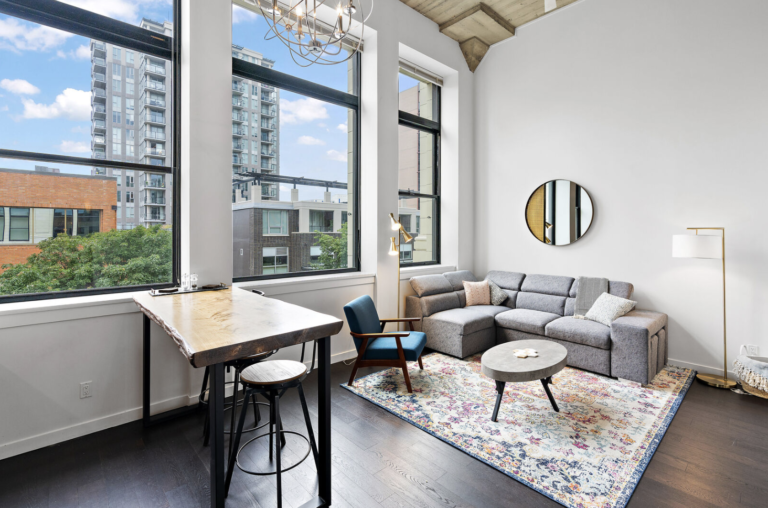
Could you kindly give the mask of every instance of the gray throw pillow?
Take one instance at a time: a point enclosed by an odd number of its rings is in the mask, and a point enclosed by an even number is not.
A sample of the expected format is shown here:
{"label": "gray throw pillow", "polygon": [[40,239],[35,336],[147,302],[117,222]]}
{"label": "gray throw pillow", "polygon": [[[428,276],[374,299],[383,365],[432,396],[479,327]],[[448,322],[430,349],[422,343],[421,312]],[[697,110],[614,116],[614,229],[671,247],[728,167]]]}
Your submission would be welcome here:
{"label": "gray throw pillow", "polygon": [[600,323],[606,326],[610,326],[613,321],[631,311],[635,307],[636,302],[615,296],[608,293],[602,293],[598,298],[583,318]]}
{"label": "gray throw pillow", "polygon": [[495,306],[499,306],[503,304],[506,300],[508,298],[508,294],[502,290],[499,286],[488,279],[488,283],[490,291],[491,304]]}

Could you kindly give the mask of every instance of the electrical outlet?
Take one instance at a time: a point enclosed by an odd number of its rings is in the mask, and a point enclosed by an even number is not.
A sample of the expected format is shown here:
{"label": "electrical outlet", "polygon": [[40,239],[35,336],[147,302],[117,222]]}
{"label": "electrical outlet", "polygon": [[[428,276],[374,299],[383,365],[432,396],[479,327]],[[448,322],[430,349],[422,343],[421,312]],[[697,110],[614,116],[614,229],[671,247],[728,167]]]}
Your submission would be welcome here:
{"label": "electrical outlet", "polygon": [[80,383],[80,397],[81,399],[91,397],[92,395],[91,389],[91,385],[92,381],[86,381],[88,382],[84,382]]}
{"label": "electrical outlet", "polygon": [[759,347],[756,345],[747,345],[746,347],[748,356],[758,356],[759,354]]}

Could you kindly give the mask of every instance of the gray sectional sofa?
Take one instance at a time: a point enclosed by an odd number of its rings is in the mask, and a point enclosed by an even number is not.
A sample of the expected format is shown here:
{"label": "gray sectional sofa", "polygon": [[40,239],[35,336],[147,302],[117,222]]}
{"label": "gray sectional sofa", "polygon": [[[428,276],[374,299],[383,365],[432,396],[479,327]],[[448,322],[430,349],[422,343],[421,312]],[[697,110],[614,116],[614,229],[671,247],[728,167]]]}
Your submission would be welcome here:
{"label": "gray sectional sofa", "polygon": [[[427,336],[427,347],[454,356],[462,358],[485,350],[497,344],[521,339],[546,339],[562,344],[568,351],[568,365],[609,376],[648,384],[667,362],[667,314],[636,309],[616,320],[609,327],[596,322],[573,318],[574,301],[578,291],[578,281],[570,277],[545,275],[529,275],[514,272],[490,271],[486,277],[504,290],[509,296],[502,306],[487,305],[466,307],[463,281],[478,281],[470,271],[458,271],[441,274],[413,277],[410,284],[417,295],[406,297],[406,317],[422,317],[419,327]],[[634,288],[629,282],[609,281],[609,294],[630,299]]]}

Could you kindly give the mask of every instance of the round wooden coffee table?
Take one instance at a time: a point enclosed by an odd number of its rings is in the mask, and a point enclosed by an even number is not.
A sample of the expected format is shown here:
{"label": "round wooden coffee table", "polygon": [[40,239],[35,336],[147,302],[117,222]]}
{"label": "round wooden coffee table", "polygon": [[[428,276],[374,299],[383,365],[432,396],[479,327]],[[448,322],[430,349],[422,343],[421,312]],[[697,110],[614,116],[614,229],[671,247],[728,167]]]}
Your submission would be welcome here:
{"label": "round wooden coffee table", "polygon": [[[481,358],[482,373],[496,382],[497,396],[492,421],[496,422],[506,382],[528,382],[540,380],[555,412],[560,412],[548,385],[552,383],[551,377],[566,366],[567,358],[567,351],[565,347],[552,341],[542,340],[519,340],[498,345],[486,351]],[[517,358],[513,351],[517,349],[532,349],[538,352],[538,357]]]}

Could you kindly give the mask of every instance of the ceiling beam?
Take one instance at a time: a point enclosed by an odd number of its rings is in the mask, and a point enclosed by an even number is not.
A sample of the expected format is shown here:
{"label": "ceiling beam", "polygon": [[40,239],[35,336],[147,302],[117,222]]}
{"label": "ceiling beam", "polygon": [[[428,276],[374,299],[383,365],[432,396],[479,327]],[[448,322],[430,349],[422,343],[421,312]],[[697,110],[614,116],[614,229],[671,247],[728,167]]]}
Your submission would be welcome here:
{"label": "ceiling beam", "polygon": [[459,42],[463,54],[471,71],[474,72],[480,62],[487,52],[490,46],[515,35],[515,27],[485,3],[481,2],[455,16],[449,20],[439,25],[440,32]]}
{"label": "ceiling beam", "polygon": [[490,46],[477,37],[473,37],[459,44],[463,55],[471,72],[474,72],[481,61],[487,52]]}

